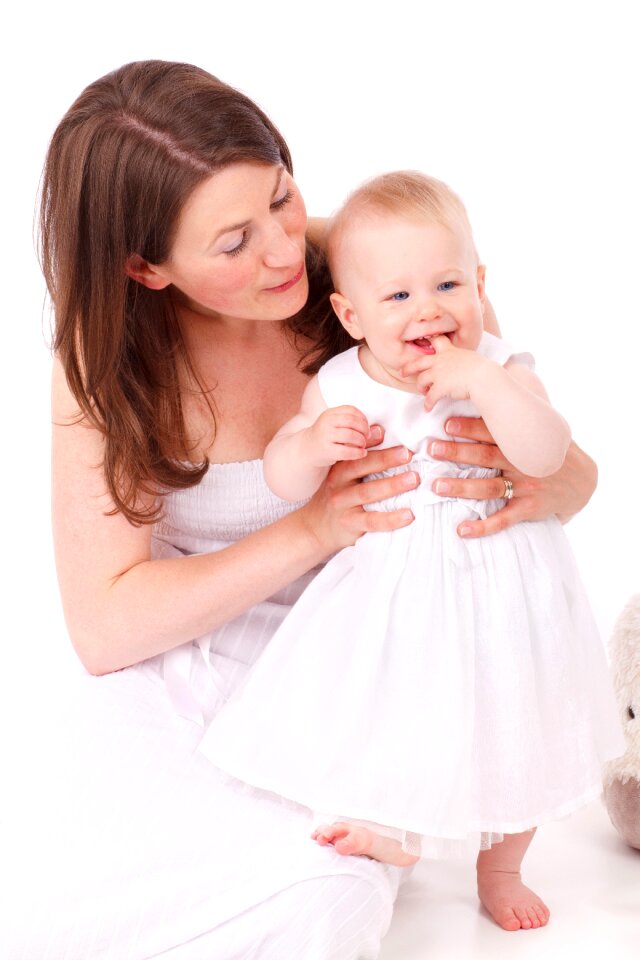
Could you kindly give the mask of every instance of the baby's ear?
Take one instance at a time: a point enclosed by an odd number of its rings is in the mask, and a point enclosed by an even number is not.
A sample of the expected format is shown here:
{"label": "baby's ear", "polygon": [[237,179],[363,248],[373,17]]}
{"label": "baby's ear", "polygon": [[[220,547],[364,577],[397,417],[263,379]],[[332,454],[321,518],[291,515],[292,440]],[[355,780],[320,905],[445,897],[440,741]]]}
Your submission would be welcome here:
{"label": "baby's ear", "polygon": [[483,304],[485,300],[485,285],[486,265],[478,265],[477,270],[477,286],[479,298]]}
{"label": "baby's ear", "polygon": [[330,297],[331,303],[338,318],[343,326],[354,340],[362,340],[364,336],[359,325],[355,311],[349,299],[339,293],[335,292]]}

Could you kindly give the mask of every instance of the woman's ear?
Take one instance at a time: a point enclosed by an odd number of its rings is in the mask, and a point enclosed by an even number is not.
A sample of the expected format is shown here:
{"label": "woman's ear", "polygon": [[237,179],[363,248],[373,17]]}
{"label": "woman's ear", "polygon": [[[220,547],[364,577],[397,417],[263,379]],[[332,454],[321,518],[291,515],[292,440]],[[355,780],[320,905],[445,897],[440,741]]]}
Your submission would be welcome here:
{"label": "woman's ear", "polygon": [[169,285],[170,281],[160,274],[154,266],[137,254],[131,254],[127,259],[125,266],[125,273],[132,279],[146,287],[153,290],[160,290],[165,288]]}
{"label": "woman's ear", "polygon": [[330,297],[331,304],[338,318],[343,326],[354,340],[361,340],[365,338],[358,322],[356,314],[350,301],[340,293],[333,293]]}

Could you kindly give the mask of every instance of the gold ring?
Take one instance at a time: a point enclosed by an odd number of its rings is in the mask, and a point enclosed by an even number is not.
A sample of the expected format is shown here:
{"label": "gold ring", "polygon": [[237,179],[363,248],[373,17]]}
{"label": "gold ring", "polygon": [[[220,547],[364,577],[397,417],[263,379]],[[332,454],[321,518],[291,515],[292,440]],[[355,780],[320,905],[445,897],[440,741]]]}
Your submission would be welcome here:
{"label": "gold ring", "polygon": [[504,485],[504,491],[503,498],[508,501],[512,499],[513,495],[513,484],[511,480],[504,477],[502,477]]}

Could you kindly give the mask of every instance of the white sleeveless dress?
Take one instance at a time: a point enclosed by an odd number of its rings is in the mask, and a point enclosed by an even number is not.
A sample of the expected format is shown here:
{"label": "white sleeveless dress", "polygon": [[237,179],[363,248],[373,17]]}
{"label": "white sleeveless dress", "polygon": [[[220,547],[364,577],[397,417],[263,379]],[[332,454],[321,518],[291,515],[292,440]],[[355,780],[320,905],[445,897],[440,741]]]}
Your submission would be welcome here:
{"label": "white sleeveless dress", "polygon": [[[355,348],[331,360],[319,373],[319,386],[328,407],[351,403],[386,428],[385,445],[404,444],[415,453],[409,467],[423,478],[419,489],[378,505],[384,509],[410,506],[416,522],[395,532],[368,534],[335,556],[302,595],[239,691],[208,728],[200,748],[223,771],[251,785],[296,800],[318,812],[316,819],[366,821],[400,841],[407,852],[424,856],[450,856],[566,815],[601,792],[602,763],[625,750],[605,657],[565,534],[557,519],[524,523],[486,538],[465,541],[455,533],[460,521],[493,512],[503,503],[443,499],[431,492],[437,475],[483,476],[487,471],[432,461],[426,450],[430,438],[444,437],[444,423],[450,415],[478,415],[470,403],[442,401],[426,414],[421,397],[376,383],[363,371]],[[513,352],[504,342],[485,333],[479,351],[503,364]],[[530,355],[518,355],[518,362],[532,364]]]}
{"label": "white sleeveless dress", "polygon": [[[294,956],[312,960],[374,960],[390,918],[400,872],[365,859],[343,858],[310,840],[311,811],[285,800],[239,789],[222,778],[198,749],[204,727],[241,681],[311,577],[311,573],[213,633],[164,656],[104,677],[92,677],[79,670],[60,695],[60,682],[52,683],[49,703],[24,703],[43,717],[36,735],[26,742],[18,769],[3,767],[6,785],[0,800],[0,955],[5,960],[257,960]],[[160,556],[215,551],[284,515],[292,507],[272,495],[264,481],[260,461],[212,466],[199,486],[167,496],[165,518],[154,530],[154,554]],[[24,764],[40,785],[37,791],[22,790]]]}

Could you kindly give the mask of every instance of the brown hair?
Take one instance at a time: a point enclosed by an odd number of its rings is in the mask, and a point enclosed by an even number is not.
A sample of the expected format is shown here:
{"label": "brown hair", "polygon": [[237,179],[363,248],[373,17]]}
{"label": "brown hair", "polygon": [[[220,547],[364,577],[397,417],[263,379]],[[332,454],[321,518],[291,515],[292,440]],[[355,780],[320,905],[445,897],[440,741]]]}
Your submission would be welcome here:
{"label": "brown hair", "polygon": [[[283,137],[263,112],[246,96],[194,65],[161,61],[143,61],[127,64],[89,85],[71,106],[54,133],[45,162],[41,202],[41,262],[55,314],[54,349],[64,366],[69,386],[85,418],[102,432],[105,440],[104,473],[114,503],[133,523],[150,522],[160,514],[160,505],[147,511],[140,506],[140,495],[187,487],[199,483],[209,464],[191,465],[178,380],[179,358],[196,384],[199,380],[186,352],[169,290],[151,291],[127,276],[124,268],[131,253],[158,265],[168,258],[180,211],[191,192],[202,181],[233,162],[283,164],[292,173],[291,156]],[[325,260],[313,249],[309,256],[310,306],[288,322],[294,332],[311,338],[316,347],[308,371],[345,346],[327,301],[330,285]]]}
{"label": "brown hair", "polygon": [[340,287],[336,276],[341,245],[351,226],[362,218],[371,217],[382,214],[389,214],[430,223],[436,223],[449,227],[453,225],[460,226],[473,242],[472,232],[465,206],[455,192],[445,183],[418,171],[404,170],[386,173],[367,180],[352,192],[331,220],[328,233],[328,257],[337,287]]}

